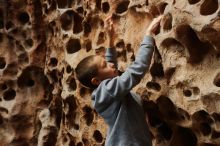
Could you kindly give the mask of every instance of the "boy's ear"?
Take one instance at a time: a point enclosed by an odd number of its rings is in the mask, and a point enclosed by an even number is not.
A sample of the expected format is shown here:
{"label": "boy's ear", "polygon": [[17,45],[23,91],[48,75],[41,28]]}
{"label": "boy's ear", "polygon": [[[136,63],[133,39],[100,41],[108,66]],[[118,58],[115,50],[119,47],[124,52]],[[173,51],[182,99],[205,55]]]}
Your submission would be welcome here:
{"label": "boy's ear", "polygon": [[94,77],[91,79],[91,83],[94,85],[99,85],[101,81],[98,79]]}

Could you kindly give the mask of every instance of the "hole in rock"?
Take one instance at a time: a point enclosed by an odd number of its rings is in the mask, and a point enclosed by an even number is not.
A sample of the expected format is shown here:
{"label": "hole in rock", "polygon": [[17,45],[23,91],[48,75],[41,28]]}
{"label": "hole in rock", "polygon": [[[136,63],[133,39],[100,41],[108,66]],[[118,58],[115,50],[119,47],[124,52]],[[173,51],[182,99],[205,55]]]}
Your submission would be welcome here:
{"label": "hole in rock", "polygon": [[167,83],[169,83],[176,70],[176,68],[174,67],[170,67],[172,68],[168,68],[165,72],[165,76],[167,80]]}
{"label": "hole in rock", "polygon": [[95,142],[101,143],[103,139],[102,135],[99,130],[95,130],[93,134],[93,138],[97,141]]}
{"label": "hole in rock", "polygon": [[0,57],[0,69],[4,69],[6,65],[6,62],[4,57]]}
{"label": "hole in rock", "polygon": [[158,131],[159,133],[164,139],[169,140],[171,139],[173,133],[171,128],[164,122],[161,124],[160,125],[158,128]]}
{"label": "hole in rock", "polygon": [[90,40],[86,40],[88,41],[85,41],[85,47],[87,52],[89,52],[92,48],[92,42]]}
{"label": "hole in rock", "polygon": [[75,130],[79,130],[79,125],[77,124],[73,124],[73,127]]}
{"label": "hole in rock", "polygon": [[85,88],[86,87],[81,87],[79,93],[81,97],[84,97],[88,92],[89,94],[89,89]]}
{"label": "hole in rock", "polygon": [[[25,76],[27,77],[23,77],[19,78],[18,82],[19,86],[22,86],[31,87],[35,85],[35,81],[29,76]],[[21,78],[23,78],[23,79],[21,82]]]}
{"label": "hole in rock", "polygon": [[18,56],[18,62],[21,63],[28,64],[29,62],[29,60],[27,52],[25,52],[21,54]]}
{"label": "hole in rock", "polygon": [[49,65],[53,67],[57,66],[58,60],[55,58],[54,57],[50,58],[50,60]]}
{"label": "hole in rock", "polygon": [[82,138],[82,139],[84,146],[90,146],[91,145],[89,141],[90,140],[85,139],[87,138]]}
{"label": "hole in rock", "polygon": [[43,137],[43,142],[44,140],[43,145],[44,146],[55,146],[56,145],[58,132],[57,127],[53,126],[48,126],[47,129],[47,131],[49,131],[45,137]]}
{"label": "hole in rock", "polygon": [[37,67],[33,66],[28,66],[30,67],[25,68],[21,74],[18,78],[17,83],[20,88],[33,87],[35,84],[36,80],[39,81],[38,85],[40,85],[41,84],[45,90],[48,89],[49,89],[49,82],[47,78],[44,74],[44,72],[42,68]]}
{"label": "hole in rock", "polygon": [[9,20],[6,24],[6,29],[8,30],[14,26],[14,24],[10,21]]}
{"label": "hole in rock", "polygon": [[200,93],[200,89],[197,87],[192,87],[193,93],[194,95],[198,95]]}
{"label": "hole in rock", "polygon": [[189,120],[190,118],[190,116],[188,112],[180,108],[178,108],[178,112],[180,115],[181,120]]}
{"label": "hole in rock", "polygon": [[204,58],[205,56],[212,47],[210,43],[206,42],[201,42],[198,37],[196,33],[191,27],[190,25],[184,24],[182,25],[177,26],[176,31],[176,37],[181,43],[185,45],[188,51],[189,55],[188,59],[186,60],[190,63],[195,64],[201,62]]}
{"label": "hole in rock", "polygon": [[8,64],[4,71],[3,72],[4,75],[16,76],[18,71],[18,67],[17,63],[13,62],[9,64]]}
{"label": "hole in rock", "polygon": [[212,130],[210,125],[209,124],[209,123],[204,122],[199,124],[199,128],[203,135],[206,136],[210,134],[211,134]]}
{"label": "hole in rock", "polygon": [[165,118],[166,116],[166,119],[171,120],[172,120],[176,121],[181,120],[178,114],[175,106],[171,100],[167,97],[162,95],[162,96],[159,97],[156,101],[157,104],[161,113],[162,113]]}
{"label": "hole in rock", "polygon": [[10,145],[17,146],[29,146],[28,141],[27,139],[23,138],[16,138],[12,140],[10,144]]}
{"label": "hole in rock", "polygon": [[166,38],[166,39],[162,41],[161,46],[165,48],[171,48],[169,49],[173,48],[177,50],[182,50],[184,48],[182,44],[175,39],[173,38]]}
{"label": "hole in rock", "polygon": [[209,26],[204,26],[201,31],[201,32],[204,36],[204,39],[209,41],[217,50],[220,50],[220,44],[219,39],[220,41],[220,36],[219,32],[215,29]]}
{"label": "hole in rock", "polygon": [[1,115],[0,113],[0,125],[2,125],[4,121],[2,116]]}
{"label": "hole in rock", "polygon": [[6,90],[7,89],[7,85],[5,83],[1,83],[0,86],[0,90]]}
{"label": "hole in rock", "polygon": [[4,34],[0,33],[0,42],[4,41],[3,40],[3,35]]}
{"label": "hole in rock", "polygon": [[218,131],[213,130],[211,137],[211,138],[215,139],[220,138],[220,132]]}
{"label": "hole in rock", "polygon": [[69,87],[69,91],[73,91],[76,90],[77,86],[76,88],[76,83],[75,79],[71,76],[69,76],[66,82],[67,82],[67,83]]}
{"label": "hole in rock", "polygon": [[88,36],[87,35],[92,31],[92,28],[89,22],[85,22],[84,20],[83,25],[84,35]]}
{"label": "hole in rock", "polygon": [[[74,113],[73,113],[77,108],[77,106],[76,97],[72,95],[71,95],[67,97],[66,98],[64,102],[65,102],[65,106],[66,104],[69,109],[68,111],[69,111],[67,115],[67,116],[74,116]],[[74,117],[70,118],[72,119]]]}
{"label": "hole in rock", "polygon": [[183,90],[183,92],[184,96],[189,97],[193,94],[192,93],[191,90]]}
{"label": "hole in rock", "polygon": [[[75,146],[76,144],[75,145],[75,140],[71,140],[69,143],[69,146]],[[71,135],[71,137],[72,137],[72,136]]]}
{"label": "hole in rock", "polygon": [[103,2],[102,5],[102,10],[104,13],[108,13],[110,9],[110,6],[108,2]]}
{"label": "hole in rock", "polygon": [[197,144],[197,138],[191,129],[188,128],[178,127],[174,133],[173,132],[173,136],[170,142],[170,146],[196,146]]}
{"label": "hole in rock", "polygon": [[16,91],[13,89],[10,89],[6,90],[3,94],[3,99],[7,101],[12,100],[14,99],[16,95]]}
{"label": "hole in rock", "polygon": [[78,142],[76,146],[84,146],[82,142]]}
{"label": "hole in rock", "polygon": [[0,6],[0,28],[1,30],[4,26],[4,20],[3,22],[4,18],[4,11]]}
{"label": "hole in rock", "polygon": [[163,14],[165,9],[168,4],[169,3],[163,2],[162,2],[157,6],[160,13],[161,14]]}
{"label": "hole in rock", "polygon": [[65,8],[67,5],[67,0],[56,0],[56,2],[58,6],[58,8]]}
{"label": "hole in rock", "polygon": [[96,0],[96,8],[99,10],[101,10],[101,1],[103,0]]}
{"label": "hole in rock", "polygon": [[84,11],[83,7],[79,7],[75,10],[80,14],[83,14],[84,12]]}
{"label": "hole in rock", "polygon": [[150,69],[150,73],[152,77],[157,77],[159,78],[164,77],[164,72],[162,63],[162,59],[160,54],[157,48],[155,48],[154,57],[153,55],[154,61],[152,67]]}
{"label": "hole in rock", "polygon": [[148,113],[147,114],[148,121],[150,125],[151,126],[155,128],[159,126],[163,121],[160,119],[162,118],[160,113],[159,108],[155,102],[146,100],[143,100],[143,104],[144,112]]}
{"label": "hole in rock", "polygon": [[190,5],[198,3],[200,0],[188,0],[189,4],[192,4]]}
{"label": "hole in rock", "polygon": [[150,72],[153,78],[154,77],[159,77],[159,78],[164,76],[164,74],[163,67],[161,63],[157,63],[155,61],[150,69]]}
{"label": "hole in rock", "polygon": [[62,138],[62,142],[66,143],[68,140],[68,138],[66,136]]}
{"label": "hole in rock", "polygon": [[208,143],[203,143],[199,144],[199,146],[220,146],[218,144]]}
{"label": "hole in rock", "polygon": [[66,71],[69,75],[73,70],[71,66],[69,65],[67,65],[66,70]]}
{"label": "hole in rock", "polygon": [[160,13],[158,9],[155,5],[152,5],[149,10],[149,12],[153,18],[154,18],[160,15]]}
{"label": "hole in rock", "polygon": [[212,116],[216,122],[220,122],[220,114],[218,113],[213,113]]}
{"label": "hole in rock", "polygon": [[196,123],[197,125],[199,121],[201,124],[202,122],[213,123],[214,121],[213,120],[207,112],[203,110],[202,110],[195,112],[192,116],[192,121]]}
{"label": "hole in rock", "polygon": [[128,0],[120,2],[116,8],[116,13],[121,14],[128,10],[128,6],[130,2],[131,1],[126,1]]}
{"label": "hole in rock", "polygon": [[26,12],[22,12],[18,13],[17,20],[18,18],[18,20],[21,24],[25,24],[25,23],[29,22],[29,14]]}
{"label": "hole in rock", "polygon": [[29,48],[31,48],[32,47],[34,43],[32,39],[31,38],[26,40],[25,41],[25,46]]}
{"label": "hole in rock", "polygon": [[150,82],[147,83],[147,87],[150,89],[157,90],[155,91],[160,91],[161,87],[160,84],[159,84],[155,82],[150,81]]}
{"label": "hole in rock", "polygon": [[172,21],[173,17],[172,19],[172,14],[169,13],[165,15],[163,19],[163,23],[164,21],[163,25],[163,29],[166,31],[168,31],[172,29]]}
{"label": "hole in rock", "polygon": [[125,44],[123,40],[119,40],[121,41],[117,42],[116,47],[121,48],[125,48]]}
{"label": "hole in rock", "polygon": [[200,8],[200,14],[202,15],[206,15],[204,16],[209,15],[210,15],[214,13],[218,10],[218,0],[205,0],[202,4]]}
{"label": "hole in rock", "polygon": [[84,108],[83,106],[84,115],[85,116],[83,116],[86,121],[87,126],[90,126],[92,124],[94,116],[93,113],[93,111],[90,107],[86,106]]}
{"label": "hole in rock", "polygon": [[73,12],[71,11],[67,11],[61,15],[60,18],[61,26],[63,30],[67,30],[66,31],[71,29],[73,24]]}
{"label": "hole in rock", "polygon": [[97,45],[99,45],[105,42],[105,36],[104,32],[100,32],[98,38]]}
{"label": "hole in rock", "polygon": [[74,16],[74,24],[73,33],[75,34],[80,33],[83,29],[82,23],[83,19],[83,17],[82,17],[77,13],[74,12],[73,14]]}
{"label": "hole in rock", "polygon": [[[8,109],[4,108],[5,107],[0,107],[0,112],[3,112],[7,114],[9,113]],[[1,98],[1,100],[2,100],[2,99]]]}
{"label": "hole in rock", "polygon": [[215,77],[213,83],[215,86],[220,87],[220,73],[218,73]]}
{"label": "hole in rock", "polygon": [[4,27],[4,23],[3,19],[0,18],[0,29],[3,29]]}
{"label": "hole in rock", "polygon": [[79,39],[70,39],[67,44],[66,47],[67,53],[70,54],[74,53],[80,50],[81,49],[81,45]]}
{"label": "hole in rock", "polygon": [[58,82],[59,76],[59,72],[55,69],[54,69],[48,73],[49,76],[53,82]]}
{"label": "hole in rock", "polygon": [[0,18],[0,29],[4,28],[4,23],[3,19]]}

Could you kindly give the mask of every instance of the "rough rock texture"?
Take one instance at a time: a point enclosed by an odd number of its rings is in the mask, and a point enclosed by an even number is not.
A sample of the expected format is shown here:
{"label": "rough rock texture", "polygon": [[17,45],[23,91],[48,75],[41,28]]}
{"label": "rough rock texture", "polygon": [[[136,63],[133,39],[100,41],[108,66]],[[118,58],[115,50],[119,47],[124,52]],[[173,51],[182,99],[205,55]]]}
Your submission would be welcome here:
{"label": "rough rock texture", "polygon": [[90,54],[103,54],[104,49],[107,45],[109,39],[104,28],[105,18],[109,15],[114,13],[115,26],[117,33],[115,37],[115,45],[118,52],[119,69],[123,71],[134,59],[147,26],[152,18],[160,14],[166,15],[161,24],[161,28],[155,38],[157,45],[149,72],[134,90],[143,97],[147,120],[151,130],[154,146],[220,146],[220,21],[219,0],[107,0],[7,0],[0,0],[0,146],[95,146],[104,145],[107,128],[103,121],[91,107],[90,91],[79,84],[74,77],[74,69],[79,60]]}

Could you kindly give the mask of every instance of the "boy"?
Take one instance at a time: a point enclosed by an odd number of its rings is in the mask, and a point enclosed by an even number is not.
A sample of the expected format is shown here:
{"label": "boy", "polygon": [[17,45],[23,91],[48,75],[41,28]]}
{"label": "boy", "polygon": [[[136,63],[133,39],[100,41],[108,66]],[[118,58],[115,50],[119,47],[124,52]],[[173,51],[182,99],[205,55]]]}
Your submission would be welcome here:
{"label": "boy", "polygon": [[[75,70],[77,78],[83,85],[93,89],[92,98],[93,105],[96,111],[102,116],[109,127],[105,144],[105,146],[152,146],[149,130],[142,107],[140,97],[130,91],[134,86],[138,84],[149,68],[154,48],[154,39],[152,36],[158,28],[162,15],[157,18],[153,19],[146,32],[145,36],[135,60],[120,77],[118,74],[116,60],[116,55],[115,50],[110,48],[106,50],[106,60],[100,56],[95,56],[95,55],[87,57],[80,62],[77,66]],[[114,29],[112,25],[112,21],[110,21],[109,33],[111,37],[114,32]],[[111,48],[114,42],[110,41],[110,46]]]}

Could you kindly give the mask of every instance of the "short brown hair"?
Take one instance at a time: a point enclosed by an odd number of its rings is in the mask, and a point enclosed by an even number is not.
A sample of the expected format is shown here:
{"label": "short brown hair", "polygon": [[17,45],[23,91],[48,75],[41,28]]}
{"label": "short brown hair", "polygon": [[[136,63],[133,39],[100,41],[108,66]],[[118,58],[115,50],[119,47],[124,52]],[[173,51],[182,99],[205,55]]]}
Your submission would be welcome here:
{"label": "short brown hair", "polygon": [[94,57],[97,55],[92,55],[90,56],[89,56],[80,61],[78,65],[77,65],[75,69],[76,77],[82,85],[83,85],[91,89],[93,89],[97,88],[97,85],[92,84],[91,79],[92,81],[92,78],[96,76],[98,72],[98,67],[97,65],[93,63],[94,59]]}

